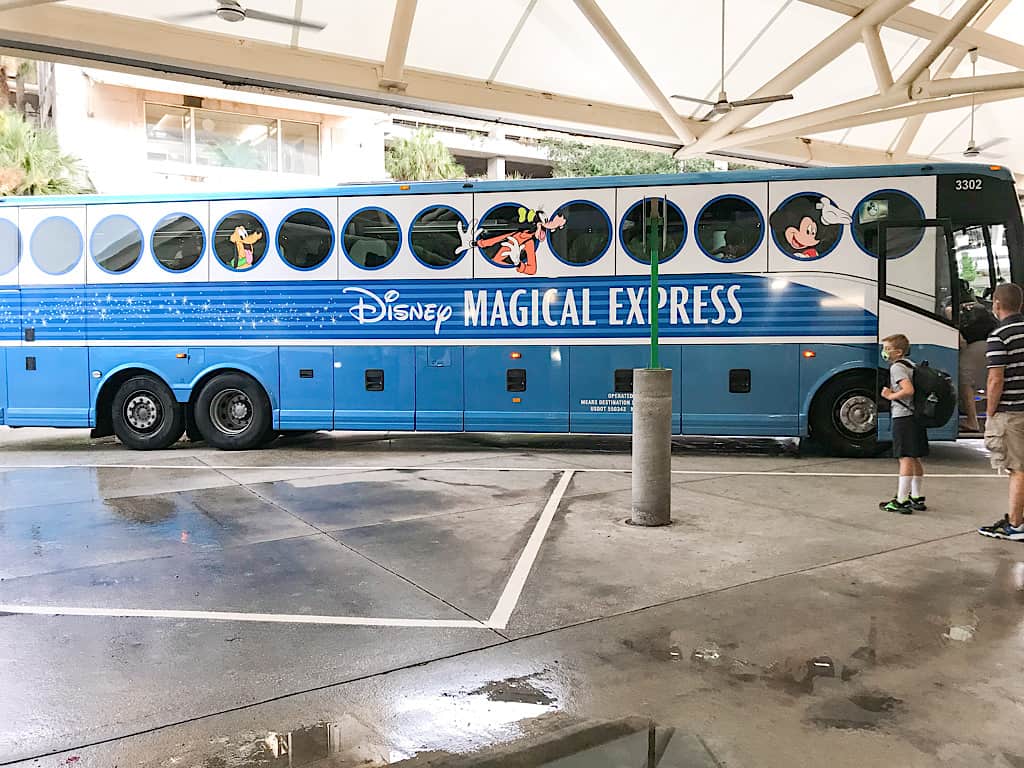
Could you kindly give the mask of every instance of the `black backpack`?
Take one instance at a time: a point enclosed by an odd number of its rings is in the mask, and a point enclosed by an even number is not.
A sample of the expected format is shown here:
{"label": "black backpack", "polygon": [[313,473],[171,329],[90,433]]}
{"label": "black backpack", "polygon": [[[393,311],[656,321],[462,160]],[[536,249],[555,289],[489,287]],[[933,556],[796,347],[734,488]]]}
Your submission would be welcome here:
{"label": "black backpack", "polygon": [[956,394],[952,379],[946,372],[931,367],[926,360],[915,366],[908,361],[902,360],[896,362],[905,365],[913,371],[913,416],[925,428],[934,428],[944,426],[952,416],[956,407]]}
{"label": "black backpack", "polygon": [[962,309],[960,321],[960,330],[967,344],[985,340],[997,328],[998,322],[994,315],[983,305],[976,303]]}

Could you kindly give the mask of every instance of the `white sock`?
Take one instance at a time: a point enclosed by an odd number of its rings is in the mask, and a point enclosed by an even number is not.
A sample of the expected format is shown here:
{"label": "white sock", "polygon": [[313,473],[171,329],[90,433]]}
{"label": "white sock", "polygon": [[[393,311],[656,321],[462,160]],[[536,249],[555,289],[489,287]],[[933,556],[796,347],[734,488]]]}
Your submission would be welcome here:
{"label": "white sock", "polygon": [[923,476],[913,476],[911,484],[911,496],[914,498],[921,498],[923,495]]}
{"label": "white sock", "polygon": [[897,500],[902,502],[907,500],[910,494],[912,477],[910,476],[903,476],[899,476]]}

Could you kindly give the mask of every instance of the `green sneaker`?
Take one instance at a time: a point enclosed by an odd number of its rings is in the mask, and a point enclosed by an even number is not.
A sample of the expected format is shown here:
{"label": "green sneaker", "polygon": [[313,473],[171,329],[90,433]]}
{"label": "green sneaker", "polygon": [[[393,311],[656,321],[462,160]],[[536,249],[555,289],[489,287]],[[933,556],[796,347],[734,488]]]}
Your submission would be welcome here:
{"label": "green sneaker", "polygon": [[913,514],[913,508],[910,501],[900,502],[898,499],[894,498],[887,502],[881,502],[879,505],[879,510],[907,515]]}
{"label": "green sneaker", "polygon": [[927,507],[925,503],[925,497],[914,497],[910,496],[909,499],[909,503],[911,507],[914,511],[926,511]]}

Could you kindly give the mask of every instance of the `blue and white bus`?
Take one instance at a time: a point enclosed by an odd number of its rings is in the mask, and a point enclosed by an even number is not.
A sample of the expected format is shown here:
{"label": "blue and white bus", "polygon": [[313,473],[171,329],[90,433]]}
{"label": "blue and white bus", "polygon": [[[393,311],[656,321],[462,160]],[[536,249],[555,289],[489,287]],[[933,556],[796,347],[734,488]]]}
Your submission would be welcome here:
{"label": "blue and white bus", "polygon": [[[223,449],[252,449],[287,431],[376,430],[625,433],[631,428],[632,369],[647,365],[649,253],[645,225],[652,211],[667,221],[658,300],[662,364],[674,369],[673,431],[681,435],[817,437],[836,453],[868,456],[887,436],[887,416],[878,405],[879,338],[898,331],[910,336],[915,356],[954,374],[957,370],[959,273],[984,294],[1001,281],[1023,281],[1021,212],[1011,174],[995,165],[895,166],[497,182],[394,183],[275,193],[6,199],[0,208],[0,425],[92,428],[96,436],[114,434],[131,449],[162,449],[188,434]],[[936,439],[955,439],[956,419],[932,433]]]}

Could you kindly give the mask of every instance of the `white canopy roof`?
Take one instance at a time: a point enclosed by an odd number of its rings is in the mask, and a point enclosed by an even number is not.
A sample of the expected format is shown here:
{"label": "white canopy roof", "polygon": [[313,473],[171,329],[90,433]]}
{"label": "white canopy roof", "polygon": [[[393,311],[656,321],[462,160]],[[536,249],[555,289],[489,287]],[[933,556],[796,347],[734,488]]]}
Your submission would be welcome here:
{"label": "white canopy roof", "polygon": [[[284,24],[250,17],[233,24],[218,17],[213,0],[0,0],[0,47],[127,69],[148,68],[245,87],[282,88],[322,97],[415,108],[647,142],[677,149],[679,156],[718,153],[803,164],[848,164],[960,160],[968,143],[971,94],[976,92],[975,141],[982,147],[1003,138],[977,159],[1024,170],[1024,137],[1012,127],[1024,123],[1024,0],[726,0],[725,40],[726,89],[731,100],[792,92],[793,100],[739,108],[702,123],[709,108],[671,97],[675,93],[716,100],[719,87],[721,5],[711,0],[249,0],[248,9],[285,16]],[[294,21],[326,23],[322,30],[299,27]],[[977,48],[976,77],[972,77],[970,48]]]}

